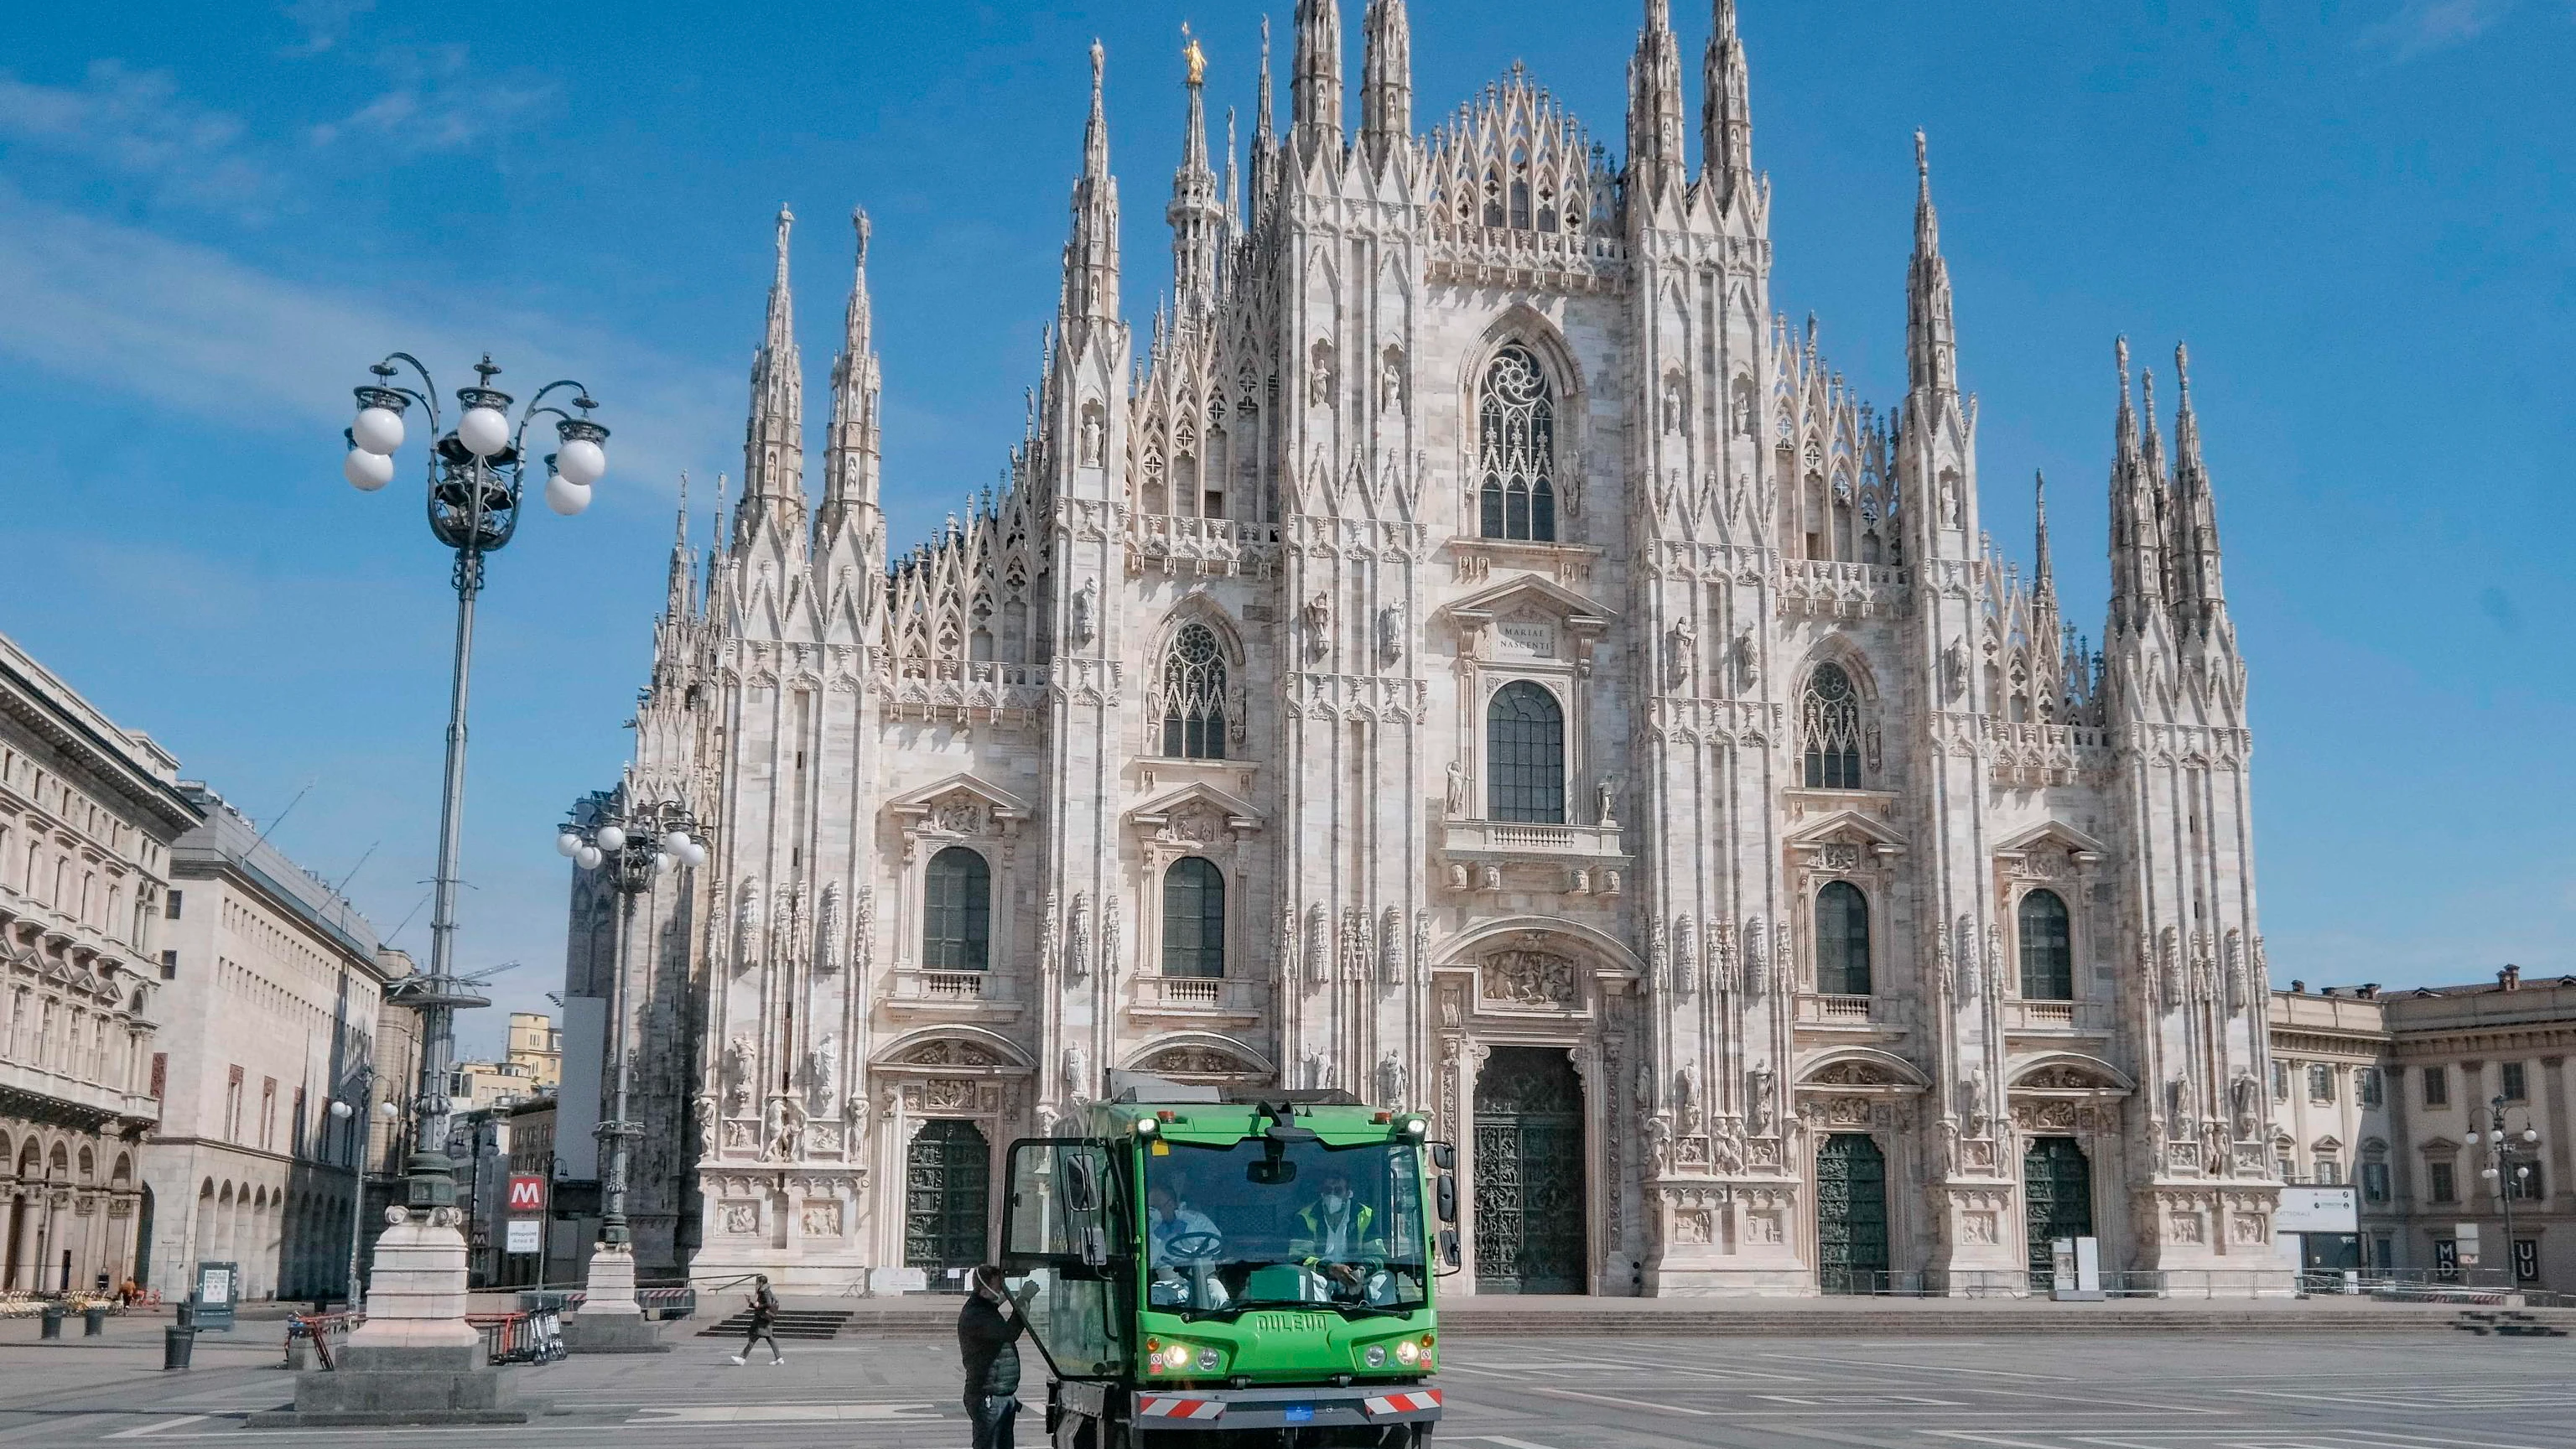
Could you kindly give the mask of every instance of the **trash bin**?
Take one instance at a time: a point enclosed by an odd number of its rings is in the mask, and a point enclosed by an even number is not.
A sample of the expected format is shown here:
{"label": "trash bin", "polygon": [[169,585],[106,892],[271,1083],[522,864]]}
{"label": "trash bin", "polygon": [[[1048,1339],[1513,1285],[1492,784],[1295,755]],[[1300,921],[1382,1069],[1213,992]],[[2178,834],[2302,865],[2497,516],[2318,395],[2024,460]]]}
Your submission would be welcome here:
{"label": "trash bin", "polygon": [[98,1337],[104,1335],[107,1313],[105,1306],[91,1306],[83,1309],[84,1327],[84,1337]]}
{"label": "trash bin", "polygon": [[194,1329],[195,1321],[195,1305],[191,1302],[183,1301],[175,1305],[175,1322],[178,1327]]}
{"label": "trash bin", "polygon": [[41,1309],[40,1339],[56,1340],[61,1338],[65,1309],[58,1303],[45,1303]]}
{"label": "trash bin", "polygon": [[165,1328],[164,1371],[190,1369],[194,1341],[197,1331],[193,1326],[173,1325]]}

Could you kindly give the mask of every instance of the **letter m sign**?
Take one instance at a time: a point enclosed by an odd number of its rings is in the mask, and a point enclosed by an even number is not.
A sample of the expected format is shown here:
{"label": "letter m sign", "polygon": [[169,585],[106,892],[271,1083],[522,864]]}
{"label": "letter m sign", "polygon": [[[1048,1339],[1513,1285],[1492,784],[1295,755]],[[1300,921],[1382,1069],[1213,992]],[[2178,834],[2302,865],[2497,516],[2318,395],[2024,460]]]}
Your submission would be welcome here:
{"label": "letter m sign", "polygon": [[546,1181],[541,1175],[515,1175],[509,1178],[507,1208],[510,1212],[541,1212],[545,1209]]}

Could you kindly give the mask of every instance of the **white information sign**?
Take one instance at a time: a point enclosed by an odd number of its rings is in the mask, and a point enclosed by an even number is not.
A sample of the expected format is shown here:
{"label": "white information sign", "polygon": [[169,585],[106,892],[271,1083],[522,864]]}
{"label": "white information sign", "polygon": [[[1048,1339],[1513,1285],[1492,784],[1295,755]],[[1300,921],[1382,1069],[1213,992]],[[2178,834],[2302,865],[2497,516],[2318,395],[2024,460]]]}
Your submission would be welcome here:
{"label": "white information sign", "polygon": [[505,1251],[512,1254],[534,1254],[542,1251],[543,1220],[534,1218],[513,1218],[508,1220]]}
{"label": "white information sign", "polygon": [[2358,1231],[2358,1189],[2351,1186],[2288,1186],[2283,1188],[2273,1225],[2276,1233],[2354,1233]]}

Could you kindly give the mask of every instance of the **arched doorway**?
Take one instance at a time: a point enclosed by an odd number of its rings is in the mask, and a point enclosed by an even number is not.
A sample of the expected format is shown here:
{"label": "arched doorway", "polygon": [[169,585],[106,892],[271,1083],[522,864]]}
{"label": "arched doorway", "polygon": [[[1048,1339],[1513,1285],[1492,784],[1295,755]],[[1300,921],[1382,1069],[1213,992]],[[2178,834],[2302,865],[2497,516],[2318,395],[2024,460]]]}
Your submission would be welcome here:
{"label": "arched doorway", "polygon": [[1839,1133],[1828,1136],[1818,1150],[1817,1174],[1819,1287],[1825,1294],[1871,1294],[1890,1267],[1885,1158],[1877,1143],[1866,1133]]}
{"label": "arched doorway", "polygon": [[1569,1294],[1585,1292],[1587,1198],[1582,1086],[1565,1048],[1493,1047],[1478,1077],[1475,1091],[1474,1176],[1477,1291],[1485,1293]]}
{"label": "arched doorway", "polygon": [[974,1122],[962,1119],[933,1119],[924,1123],[907,1148],[906,1172],[905,1263],[926,1271],[935,1283],[945,1276],[943,1270],[968,1268],[985,1261],[989,1196],[990,1148],[984,1134]]}
{"label": "arched doorway", "polygon": [[2032,1138],[2025,1152],[2023,1167],[2028,1256],[2034,1289],[2047,1286],[2054,1280],[2053,1240],[2094,1235],[2091,1170],[2088,1159],[2074,1137],[2049,1136]]}

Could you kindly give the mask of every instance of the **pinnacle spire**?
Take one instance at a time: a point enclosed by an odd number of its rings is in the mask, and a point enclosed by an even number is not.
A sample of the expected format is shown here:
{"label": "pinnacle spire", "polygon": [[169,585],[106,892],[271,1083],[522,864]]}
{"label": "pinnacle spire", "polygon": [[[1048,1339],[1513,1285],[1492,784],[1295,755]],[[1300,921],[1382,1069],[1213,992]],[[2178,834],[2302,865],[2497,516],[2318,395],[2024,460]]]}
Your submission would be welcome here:
{"label": "pinnacle spire", "polygon": [[1628,151],[1630,186],[1655,196],[1678,192],[1684,172],[1679,46],[1671,27],[1669,0],[1646,0],[1645,19],[1629,68]]}
{"label": "pinnacle spire", "polygon": [[2053,570],[2047,514],[2045,471],[2036,471],[2035,476],[2035,541],[2034,590],[2041,597],[2053,596]]}
{"label": "pinnacle spire", "polygon": [[2187,347],[2177,344],[2175,359],[2178,398],[2175,425],[2174,551],[2175,601],[2186,622],[2204,630],[2225,620],[2220,548],[2215,517],[2214,497],[2203,456],[2196,413],[2191,398]]}
{"label": "pinnacle spire", "polygon": [[795,215],[783,203],[776,217],[774,274],[768,297],[763,340],[752,366],[750,410],[746,430],[745,476],[737,524],[737,537],[746,540],[768,525],[792,532],[805,510],[802,467],[802,360],[795,340],[792,295],[789,277],[789,242]]}
{"label": "pinnacle spire", "polygon": [[1207,147],[1203,91],[1206,57],[1185,23],[1182,30],[1187,100],[1182,163],[1175,173],[1166,219],[1173,231],[1174,280],[1179,316],[1187,323],[1212,312],[1226,219]]}
{"label": "pinnacle spire", "polygon": [[1405,0],[1368,0],[1363,22],[1365,42],[1361,144],[1372,165],[1383,166],[1388,158],[1411,137],[1410,35]]}
{"label": "pinnacle spire", "polygon": [[2153,443],[2152,376],[2146,380],[2147,446],[2141,447],[2139,421],[2131,402],[2128,347],[2124,336],[2114,348],[2119,372],[2119,402],[2115,433],[2115,456],[2111,476],[2111,625],[2113,634],[2142,630],[2165,598],[2165,529],[2161,467]]}
{"label": "pinnacle spire", "polygon": [[1342,38],[1338,0],[1298,0],[1292,80],[1292,133],[1304,161],[1320,154],[1338,156],[1343,142],[1342,81]]}
{"label": "pinnacle spire", "polygon": [[679,497],[674,541],[669,562],[666,607],[666,617],[675,619],[685,617],[690,611],[694,596],[694,555],[687,537],[689,476],[684,469],[679,476]]}
{"label": "pinnacle spire", "polygon": [[1065,251],[1065,270],[1061,311],[1066,320],[1108,321],[1117,317],[1119,270],[1117,185],[1109,167],[1104,95],[1105,51],[1096,39],[1089,48],[1092,73],[1089,115],[1086,128],[1083,171],[1073,191],[1071,233]]}
{"label": "pinnacle spire", "polygon": [[1727,203],[1753,180],[1748,63],[1738,30],[1735,0],[1715,0],[1712,32],[1704,63],[1703,174],[1710,178],[1721,204]]}
{"label": "pinnacle spire", "polygon": [[1951,284],[1939,248],[1938,222],[1930,191],[1927,138],[1920,129],[1915,136],[1918,170],[1915,249],[1908,272],[1909,390],[1918,395],[1957,392],[1955,316]]}
{"label": "pinnacle spire", "polygon": [[881,449],[880,420],[881,369],[873,347],[871,302],[867,278],[867,253],[873,230],[865,207],[853,208],[854,278],[845,313],[844,340],[832,371],[832,411],[828,431],[825,496],[818,522],[826,534],[853,521],[866,528],[878,506]]}

